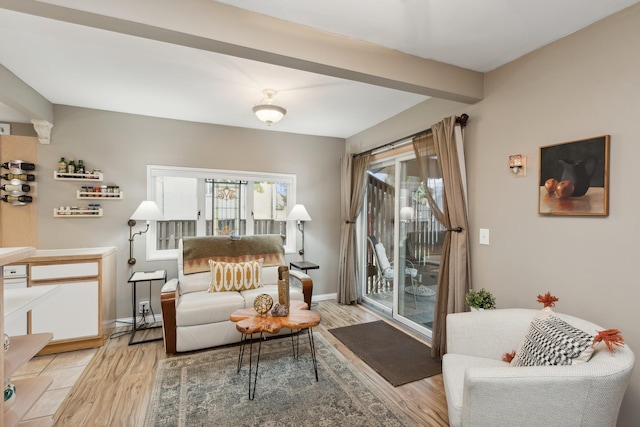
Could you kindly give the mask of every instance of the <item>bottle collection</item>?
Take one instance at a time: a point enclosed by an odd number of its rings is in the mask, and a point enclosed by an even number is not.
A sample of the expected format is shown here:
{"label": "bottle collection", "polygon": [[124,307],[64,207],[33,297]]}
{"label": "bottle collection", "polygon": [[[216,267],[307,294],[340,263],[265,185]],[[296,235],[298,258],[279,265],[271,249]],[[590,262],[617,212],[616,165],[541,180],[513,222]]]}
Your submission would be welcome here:
{"label": "bottle collection", "polygon": [[0,186],[0,190],[8,194],[0,195],[0,200],[16,206],[24,205],[33,201],[33,197],[24,193],[29,193],[32,187],[28,182],[35,182],[35,175],[31,173],[26,173],[26,171],[34,171],[36,167],[34,163],[31,163],[20,160],[11,160],[1,164],[2,169],[6,169],[10,172],[0,175],[1,179],[9,182],[3,182]]}
{"label": "bottle collection", "polygon": [[69,158],[67,162],[63,156],[57,164],[57,171],[58,175],[67,176],[73,178],[98,179],[99,169],[90,169],[86,167],[83,160],[78,160],[77,164],[74,158]]}

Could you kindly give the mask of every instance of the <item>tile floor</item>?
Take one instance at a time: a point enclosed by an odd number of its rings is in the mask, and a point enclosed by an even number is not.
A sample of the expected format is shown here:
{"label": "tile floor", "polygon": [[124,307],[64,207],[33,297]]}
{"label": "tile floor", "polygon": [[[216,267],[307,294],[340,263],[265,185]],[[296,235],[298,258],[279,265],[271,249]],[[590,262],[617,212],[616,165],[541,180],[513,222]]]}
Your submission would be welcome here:
{"label": "tile floor", "polygon": [[65,398],[67,394],[83,372],[85,368],[97,351],[97,349],[87,349],[70,352],[40,356],[36,356],[22,366],[12,377],[12,379],[32,377],[43,375],[49,376],[54,380],[48,389],[24,417],[23,421],[41,418],[51,418]]}

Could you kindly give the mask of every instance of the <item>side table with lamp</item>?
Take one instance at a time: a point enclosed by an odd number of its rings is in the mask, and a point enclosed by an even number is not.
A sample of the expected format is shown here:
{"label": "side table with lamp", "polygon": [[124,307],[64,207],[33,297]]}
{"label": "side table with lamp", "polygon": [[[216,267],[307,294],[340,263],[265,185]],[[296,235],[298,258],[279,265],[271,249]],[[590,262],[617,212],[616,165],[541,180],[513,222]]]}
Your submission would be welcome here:
{"label": "side table with lamp", "polygon": [[[135,236],[144,234],[148,231],[150,226],[149,221],[159,221],[164,219],[163,215],[155,201],[146,200],[141,202],[128,221],[128,225],[130,229],[129,236],[129,255],[128,264],[132,266],[136,265],[136,260],[133,255],[133,244]],[[141,271],[133,272],[128,282],[132,284],[132,303],[133,325],[129,345],[142,343],[152,341],[161,340],[162,337],[138,341],[134,341],[136,332],[145,329],[152,329],[159,328],[162,326],[146,326],[139,328],[137,324],[137,318],[136,314],[137,300],[136,289],[139,282],[149,282],[149,298],[151,298],[151,285],[153,281],[162,281],[163,285],[166,281],[166,270],[158,270],[146,272]],[[145,230],[134,233],[133,228],[136,224],[136,220],[146,221],[146,226]],[[155,320],[155,316],[149,303],[151,311]]]}

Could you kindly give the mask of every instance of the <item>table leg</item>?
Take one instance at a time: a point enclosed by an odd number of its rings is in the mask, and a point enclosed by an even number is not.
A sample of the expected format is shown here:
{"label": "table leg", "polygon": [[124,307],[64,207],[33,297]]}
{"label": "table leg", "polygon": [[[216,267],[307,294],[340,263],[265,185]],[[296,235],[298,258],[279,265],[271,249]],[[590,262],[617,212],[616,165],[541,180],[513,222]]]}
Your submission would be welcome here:
{"label": "table leg", "polygon": [[244,353],[245,346],[247,337],[246,334],[242,333],[241,340],[241,344],[239,348],[239,352],[237,366],[237,372],[240,373],[242,365]]}
{"label": "table leg", "polygon": [[307,329],[309,338],[309,341],[312,359],[316,380],[318,383],[318,378],[317,361],[316,357],[315,344],[311,327]]}
{"label": "table leg", "polygon": [[[259,337],[258,348],[255,367],[255,372],[252,376],[253,366],[253,334],[250,335],[249,360],[249,400],[254,400],[257,382],[261,349],[261,345],[263,338],[263,333],[261,332]],[[239,367],[241,366],[242,360],[242,356],[239,356]],[[243,354],[245,350],[241,349],[241,354]],[[245,336],[245,343],[246,341],[246,334]],[[243,341],[243,347],[245,344]]]}

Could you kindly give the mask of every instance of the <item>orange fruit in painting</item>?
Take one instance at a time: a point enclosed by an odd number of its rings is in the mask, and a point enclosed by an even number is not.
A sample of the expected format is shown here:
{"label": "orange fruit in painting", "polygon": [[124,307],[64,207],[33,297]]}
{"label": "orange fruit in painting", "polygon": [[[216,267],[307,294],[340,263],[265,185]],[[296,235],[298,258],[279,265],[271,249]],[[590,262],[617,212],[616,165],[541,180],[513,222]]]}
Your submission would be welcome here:
{"label": "orange fruit in painting", "polygon": [[554,193],[557,187],[558,182],[556,179],[552,178],[546,180],[544,186],[546,191],[551,194]]}
{"label": "orange fruit in painting", "polygon": [[558,182],[556,189],[556,194],[560,199],[564,199],[569,197],[573,194],[574,190],[574,185],[571,181],[565,180]]}

